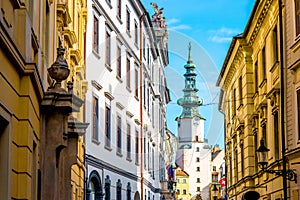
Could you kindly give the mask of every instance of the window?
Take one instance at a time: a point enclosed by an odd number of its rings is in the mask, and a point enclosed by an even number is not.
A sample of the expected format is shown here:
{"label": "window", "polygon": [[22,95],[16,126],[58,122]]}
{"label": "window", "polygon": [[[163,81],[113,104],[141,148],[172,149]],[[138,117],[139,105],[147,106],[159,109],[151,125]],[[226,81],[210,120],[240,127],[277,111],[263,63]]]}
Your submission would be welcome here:
{"label": "window", "polygon": [[122,3],[121,0],[117,0],[117,16],[121,21],[121,7]]}
{"label": "window", "polygon": [[197,183],[200,183],[200,178],[197,178]]}
{"label": "window", "polygon": [[144,147],[143,151],[144,157],[144,168],[145,170],[147,166],[146,153],[146,138],[144,137],[143,145]]}
{"label": "window", "polygon": [[105,200],[110,200],[110,193],[111,181],[109,176],[107,175],[105,179],[105,183],[104,187],[105,193]]}
{"label": "window", "polygon": [[128,195],[126,195],[127,199],[127,200],[131,200],[131,186],[129,182],[128,181],[127,188],[126,194]]}
{"label": "window", "polygon": [[129,90],[130,88],[130,59],[129,55],[127,55],[126,64],[126,85]]}
{"label": "window", "polygon": [[128,8],[127,7],[126,14],[126,31],[129,32],[130,30],[130,12]]}
{"label": "window", "polygon": [[265,48],[264,46],[261,52],[261,77],[262,75],[261,82],[263,82],[266,78],[266,68],[265,63],[266,57]]}
{"label": "window", "polygon": [[186,183],[186,179],[183,179],[183,183]]}
{"label": "window", "polygon": [[200,148],[198,147],[196,147],[196,152],[200,152]]}
{"label": "window", "polygon": [[117,152],[120,153],[121,153],[122,140],[121,139],[122,127],[121,122],[122,124],[121,119],[121,117],[119,116],[117,116]]}
{"label": "window", "polygon": [[265,146],[269,146],[267,144],[267,137],[266,124],[264,124],[260,127],[262,127],[262,134],[265,144]]}
{"label": "window", "polygon": [[272,41],[273,49],[273,57],[274,65],[277,61],[278,63],[278,53],[279,55],[278,50],[278,39],[277,32],[277,28],[276,26],[273,30],[273,37]]}
{"label": "window", "polygon": [[117,70],[116,68],[117,77],[121,78],[121,48],[118,44],[117,49],[117,63],[116,61],[117,67],[116,65]]}
{"label": "window", "polygon": [[[255,150],[259,148],[258,147],[259,143],[257,134],[258,133],[254,134],[254,148]],[[255,154],[255,163],[254,161],[255,172],[259,171],[258,170],[258,163],[257,165],[258,161],[257,153],[255,152],[254,156]]]}
{"label": "window", "polygon": [[139,74],[138,70],[138,66],[135,62],[136,67],[135,65],[135,97],[137,97],[138,99],[139,95],[138,93],[139,89],[138,86],[139,88],[139,76],[138,72]]}
{"label": "window", "polygon": [[239,79],[239,84],[238,82],[239,86],[239,102],[241,106],[243,103],[243,95],[242,80],[242,76],[240,76]]}
{"label": "window", "polygon": [[148,69],[150,66],[150,48],[148,44],[147,46],[147,59]]}
{"label": "window", "polygon": [[135,44],[138,45],[138,25],[136,21],[134,22],[135,26]]}
{"label": "window", "polygon": [[213,171],[216,171],[216,166],[213,166]]}
{"label": "window", "polygon": [[180,194],[180,190],[178,188],[177,190],[177,194]]}
{"label": "window", "polygon": [[183,189],[183,194],[186,195],[186,189]]}
{"label": "window", "polygon": [[122,195],[122,184],[120,180],[119,178],[116,184],[117,185],[116,190],[117,191],[116,194],[116,200],[121,200],[122,198],[121,193]]}
{"label": "window", "polygon": [[110,66],[111,62],[111,38],[110,31],[108,30],[106,30],[106,40],[105,42],[106,50],[105,54],[106,53],[105,61],[106,65]]}
{"label": "window", "polygon": [[99,39],[99,22],[97,17],[95,15],[94,18],[94,25],[93,29],[94,27],[93,40],[93,50],[98,53],[99,53],[98,43]]}
{"label": "window", "polygon": [[234,117],[236,113],[236,89],[234,89],[232,95],[232,111]]}
{"label": "window", "polygon": [[238,152],[236,148],[235,153],[235,171],[234,169],[235,173],[236,183],[238,180]]}
{"label": "window", "polygon": [[197,192],[200,192],[200,187],[197,187]]}
{"label": "window", "polygon": [[196,162],[200,162],[200,158],[198,157],[196,157]]}
{"label": "window", "polygon": [[127,158],[130,159],[131,157],[131,128],[130,124],[127,124]]}
{"label": "window", "polygon": [[240,160],[241,164],[241,174],[243,178],[244,176],[244,146],[243,142],[240,142],[241,157],[241,162]]}
{"label": "window", "polygon": [[218,175],[212,175],[212,181],[216,182],[217,180],[218,182]]}
{"label": "window", "polygon": [[255,93],[258,92],[258,75],[257,71],[258,69],[257,60],[254,65],[254,88],[255,92],[254,90]]}
{"label": "window", "polygon": [[110,106],[106,104],[105,111],[105,134],[106,140],[105,145],[109,147],[111,146],[111,132],[110,128],[111,120],[111,113]]}
{"label": "window", "polygon": [[300,2],[299,0],[295,0],[295,17],[296,25],[295,23],[296,27],[296,35],[297,37],[300,33]]}
{"label": "window", "polygon": [[146,38],[144,34],[143,35],[143,46],[142,44],[143,48],[142,46],[143,50],[143,56],[145,60],[146,51],[145,53],[146,50],[145,47],[146,43],[145,45],[146,41]]}
{"label": "window", "polygon": [[298,127],[297,126],[298,130],[298,140],[300,140],[300,89],[298,89],[297,92],[297,113]]}
{"label": "window", "polygon": [[139,162],[139,133],[136,129],[135,144],[135,163],[138,164]]}
{"label": "window", "polygon": [[199,172],[200,171],[200,167],[197,167],[196,171]]}
{"label": "window", "polygon": [[195,136],[195,141],[198,142],[199,141],[199,137],[197,136]]}
{"label": "window", "polygon": [[93,139],[97,141],[98,141],[98,135],[99,129],[98,131],[99,125],[99,119],[98,104],[98,99],[97,97],[93,97],[93,133],[92,137],[93,135],[92,139]]}

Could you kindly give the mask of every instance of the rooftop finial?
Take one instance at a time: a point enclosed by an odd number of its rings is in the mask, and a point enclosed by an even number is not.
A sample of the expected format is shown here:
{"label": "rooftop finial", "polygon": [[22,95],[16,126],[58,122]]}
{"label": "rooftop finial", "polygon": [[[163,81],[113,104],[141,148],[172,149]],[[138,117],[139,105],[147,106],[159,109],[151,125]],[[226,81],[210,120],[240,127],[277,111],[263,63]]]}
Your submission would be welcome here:
{"label": "rooftop finial", "polygon": [[192,63],[191,49],[192,45],[191,47],[191,43],[190,41],[188,47],[189,51],[188,58],[188,62],[186,63],[190,63],[188,64]]}

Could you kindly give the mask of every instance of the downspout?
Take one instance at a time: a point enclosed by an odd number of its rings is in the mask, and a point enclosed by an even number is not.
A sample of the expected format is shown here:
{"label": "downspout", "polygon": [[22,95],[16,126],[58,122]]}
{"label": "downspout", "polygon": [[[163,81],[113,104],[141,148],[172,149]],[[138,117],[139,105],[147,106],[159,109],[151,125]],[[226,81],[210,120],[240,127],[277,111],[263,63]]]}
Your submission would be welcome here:
{"label": "downspout", "polygon": [[283,174],[282,178],[283,184],[283,191],[284,195],[283,199],[287,199],[287,179],[286,174],[287,170],[286,167],[287,162],[285,154],[286,146],[285,141],[285,99],[284,88],[285,84],[284,71],[284,62],[283,35],[283,26],[282,7],[282,0],[278,0],[278,5],[279,15],[278,13],[279,19],[279,31],[280,37],[279,41],[280,53],[280,109],[281,127],[282,147],[282,160],[283,169],[282,167]]}
{"label": "downspout", "polygon": [[141,134],[140,141],[141,145],[140,152],[141,163],[140,167],[141,173],[141,200],[143,200],[144,196],[143,191],[144,189],[143,184],[144,180],[143,173],[143,97],[142,99],[143,91],[143,49],[142,30],[142,24],[143,20],[146,15],[145,11],[139,18],[140,38],[140,77],[140,136]]}

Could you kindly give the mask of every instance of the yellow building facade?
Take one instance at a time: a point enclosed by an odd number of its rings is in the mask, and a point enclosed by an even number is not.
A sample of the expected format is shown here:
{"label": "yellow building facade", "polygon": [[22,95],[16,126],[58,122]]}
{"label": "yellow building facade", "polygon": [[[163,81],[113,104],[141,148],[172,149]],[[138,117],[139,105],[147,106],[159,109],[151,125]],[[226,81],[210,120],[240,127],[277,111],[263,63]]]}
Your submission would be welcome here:
{"label": "yellow building facade", "polygon": [[227,169],[227,196],[228,200],[242,199],[245,194],[250,191],[254,191],[260,194],[260,199],[283,199],[283,182],[282,177],[275,174],[271,174],[261,170],[258,164],[257,150],[260,145],[260,140],[264,139],[266,145],[270,150],[268,154],[268,170],[281,170],[283,158],[281,148],[282,140],[281,136],[280,81],[280,68],[281,62],[280,57],[280,23],[279,16],[278,1],[274,0],[265,0],[261,1],[256,1],[251,15],[243,33],[233,38],[218,79],[217,85],[221,87],[221,96],[219,104],[221,112],[225,114],[225,138],[226,150],[225,157]]}
{"label": "yellow building facade", "polygon": [[176,200],[190,200],[191,196],[190,197],[189,186],[189,173],[188,175],[185,171],[178,167],[176,170],[176,177],[177,181],[176,186]]}
{"label": "yellow building facade", "polygon": [[[86,2],[81,0],[67,1],[60,1],[50,0],[42,1],[36,0],[24,1],[12,0],[14,1],[0,0],[0,74],[0,136],[1,162],[0,196],[4,199],[41,199],[42,193],[43,181],[51,181],[51,177],[44,177],[43,165],[47,167],[47,160],[43,160],[42,153],[46,149],[41,141],[47,130],[44,123],[47,116],[40,108],[48,87],[54,83],[48,74],[47,70],[54,62],[57,56],[57,48],[61,45],[66,49],[65,57],[69,65],[70,73],[68,80],[74,83],[73,93],[84,100],[85,86],[84,45],[85,41],[84,36],[86,20]],[[81,139],[79,139],[78,148],[78,164],[72,166],[72,173],[73,197],[77,199],[83,199],[84,185],[84,146]],[[83,111],[72,115],[80,121],[84,121]],[[65,89],[67,84],[62,82]]]}
{"label": "yellow building facade", "polygon": [[285,27],[284,32],[286,38],[284,48],[286,62],[286,82],[286,108],[285,106],[286,114],[286,134],[287,148],[286,155],[289,162],[289,169],[296,171],[298,183],[292,182],[288,182],[288,186],[289,188],[288,193],[292,200],[300,200],[300,185],[299,183],[300,177],[300,112],[300,64],[299,60],[300,56],[300,51],[299,47],[300,43],[299,37],[300,29],[299,25],[300,21],[299,15],[300,7],[299,1],[295,0],[286,0],[284,3],[285,7],[284,18],[284,23]]}

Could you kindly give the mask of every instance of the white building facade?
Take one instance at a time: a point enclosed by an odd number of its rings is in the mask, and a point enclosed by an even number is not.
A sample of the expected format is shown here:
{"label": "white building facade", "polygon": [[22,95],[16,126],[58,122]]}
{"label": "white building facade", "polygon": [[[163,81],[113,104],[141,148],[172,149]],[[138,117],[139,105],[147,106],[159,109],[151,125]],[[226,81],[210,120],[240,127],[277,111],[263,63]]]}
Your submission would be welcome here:
{"label": "white building facade", "polygon": [[161,199],[160,181],[165,179],[164,145],[166,125],[166,105],[169,101],[169,95],[164,74],[164,68],[168,65],[167,42],[167,31],[162,12],[158,10],[157,5],[153,4],[155,14],[151,18],[140,1],[128,0],[108,0],[104,1],[88,0],[88,21],[86,35],[87,40],[86,51],[86,62],[88,86],[86,97],[86,121],[90,123],[85,139],[86,149],[86,199]]}
{"label": "white building facade", "polygon": [[209,188],[211,181],[210,169],[211,155],[211,149],[204,137],[204,125],[205,119],[199,114],[199,106],[203,105],[203,100],[197,96],[196,79],[197,75],[195,71],[196,65],[193,63],[191,55],[191,45],[189,48],[189,54],[187,64],[184,66],[186,70],[185,77],[185,88],[183,89],[184,95],[182,98],[178,99],[177,103],[182,107],[182,112],[180,116],[176,118],[178,125],[178,141],[179,139],[178,149],[176,157],[176,163],[185,171],[189,174],[189,188],[192,200],[201,194],[202,199],[209,199]]}

